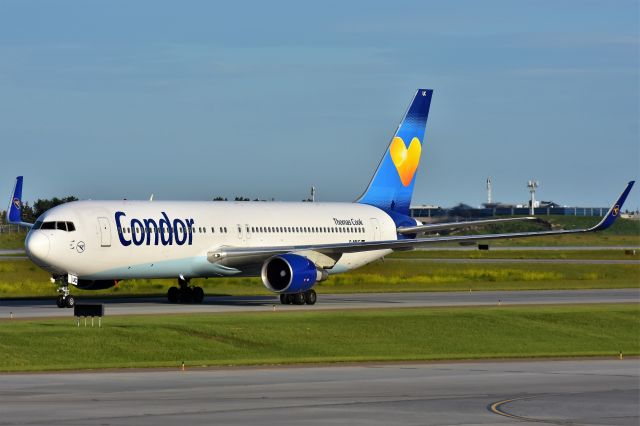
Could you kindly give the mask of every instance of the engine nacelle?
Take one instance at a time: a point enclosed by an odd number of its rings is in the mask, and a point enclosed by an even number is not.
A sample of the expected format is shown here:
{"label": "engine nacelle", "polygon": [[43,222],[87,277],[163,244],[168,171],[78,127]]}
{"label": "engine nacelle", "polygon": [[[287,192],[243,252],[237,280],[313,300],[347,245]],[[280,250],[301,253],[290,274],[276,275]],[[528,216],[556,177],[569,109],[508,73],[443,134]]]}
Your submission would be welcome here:
{"label": "engine nacelle", "polygon": [[262,280],[266,288],[275,293],[299,293],[311,289],[316,282],[326,279],[328,275],[326,271],[317,268],[315,264],[306,257],[294,254],[284,254],[271,257],[264,262],[261,274]]}
{"label": "engine nacelle", "polygon": [[113,287],[117,284],[117,280],[91,280],[79,279],[78,282],[77,287],[83,290],[98,290],[107,289]]}

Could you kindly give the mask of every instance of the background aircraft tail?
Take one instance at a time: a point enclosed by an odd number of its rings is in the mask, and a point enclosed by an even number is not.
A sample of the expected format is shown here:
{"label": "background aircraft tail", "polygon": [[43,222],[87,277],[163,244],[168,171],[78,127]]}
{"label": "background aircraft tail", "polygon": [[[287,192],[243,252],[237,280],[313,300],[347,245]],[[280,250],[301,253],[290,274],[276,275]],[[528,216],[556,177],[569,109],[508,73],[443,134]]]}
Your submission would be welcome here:
{"label": "background aircraft tail", "polygon": [[14,188],[12,195],[7,211],[7,221],[8,223],[20,225],[28,227],[33,225],[30,223],[22,222],[22,196],[23,176],[17,176]]}
{"label": "background aircraft tail", "polygon": [[417,169],[419,164],[433,90],[419,89],[397,130],[366,190],[357,202],[375,206],[391,214],[397,214],[409,216],[409,208],[411,201]]}

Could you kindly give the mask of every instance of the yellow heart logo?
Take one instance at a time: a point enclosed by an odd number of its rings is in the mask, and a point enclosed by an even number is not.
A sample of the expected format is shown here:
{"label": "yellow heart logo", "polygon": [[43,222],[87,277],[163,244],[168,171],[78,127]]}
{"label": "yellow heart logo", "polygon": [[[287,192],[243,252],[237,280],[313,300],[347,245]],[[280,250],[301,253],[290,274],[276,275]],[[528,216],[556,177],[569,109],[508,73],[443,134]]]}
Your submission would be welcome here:
{"label": "yellow heart logo", "polygon": [[421,144],[417,136],[412,139],[408,149],[407,148],[402,138],[395,136],[390,146],[390,154],[393,162],[398,172],[401,182],[406,188],[411,182],[417,169],[419,163],[421,152]]}

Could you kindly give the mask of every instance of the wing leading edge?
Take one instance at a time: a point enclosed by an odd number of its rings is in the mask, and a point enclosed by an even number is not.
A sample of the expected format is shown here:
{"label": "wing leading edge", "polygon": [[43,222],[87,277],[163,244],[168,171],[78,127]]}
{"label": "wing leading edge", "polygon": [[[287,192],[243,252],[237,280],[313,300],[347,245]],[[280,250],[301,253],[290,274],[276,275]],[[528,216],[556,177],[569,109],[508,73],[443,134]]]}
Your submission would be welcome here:
{"label": "wing leading edge", "polygon": [[212,263],[218,263],[229,266],[262,261],[271,256],[284,253],[313,251],[337,260],[342,254],[386,249],[397,250],[410,250],[417,247],[439,243],[454,242],[458,243],[510,238],[520,238],[584,233],[601,231],[611,226],[620,213],[623,205],[635,181],[631,181],[600,222],[593,227],[584,229],[564,230],[475,235],[449,236],[415,239],[376,241],[357,243],[348,243],[290,246],[262,247],[246,248],[222,247],[217,250],[208,253],[208,260]]}

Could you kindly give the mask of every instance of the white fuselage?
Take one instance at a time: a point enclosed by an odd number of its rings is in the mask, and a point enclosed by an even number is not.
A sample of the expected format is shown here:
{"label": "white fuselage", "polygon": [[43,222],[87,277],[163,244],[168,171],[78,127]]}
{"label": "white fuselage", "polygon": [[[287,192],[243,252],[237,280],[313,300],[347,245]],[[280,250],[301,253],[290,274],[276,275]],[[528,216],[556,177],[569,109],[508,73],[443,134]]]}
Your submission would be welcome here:
{"label": "white fuselage", "polygon": [[[297,246],[397,239],[396,225],[384,211],[368,205],[352,203],[236,202],[190,202],[126,201],[83,201],[67,203],[49,210],[37,220],[41,224],[30,231],[25,243],[29,257],[36,263],[55,275],[71,274],[86,280],[115,280],[137,278],[187,278],[238,275],[259,275],[255,268],[236,266],[232,268],[222,267],[207,260],[207,254],[224,247],[262,247]],[[328,272],[338,273],[359,267],[388,254],[389,249],[355,253],[345,253]],[[74,231],[51,229],[51,222],[72,222]]]}

